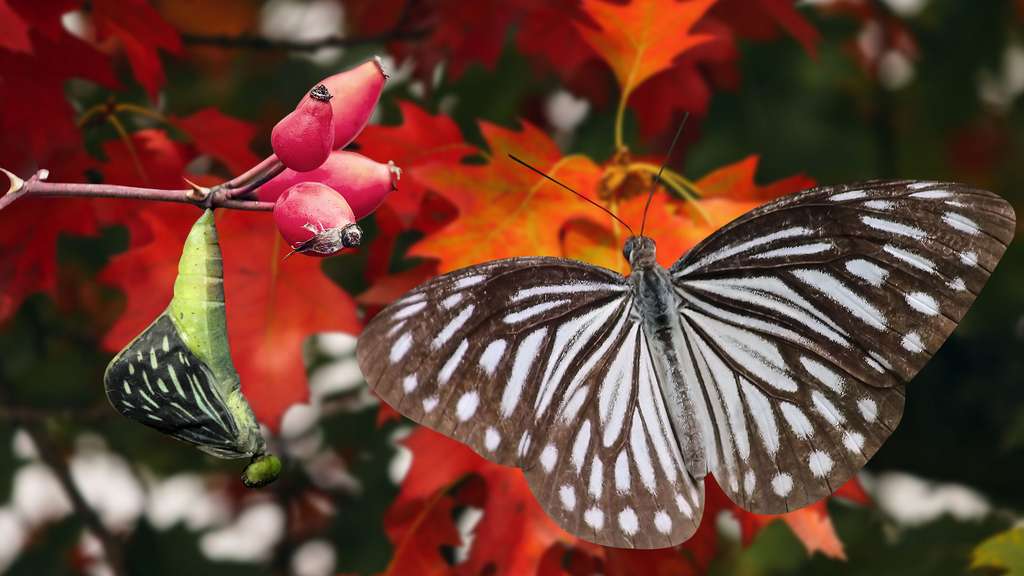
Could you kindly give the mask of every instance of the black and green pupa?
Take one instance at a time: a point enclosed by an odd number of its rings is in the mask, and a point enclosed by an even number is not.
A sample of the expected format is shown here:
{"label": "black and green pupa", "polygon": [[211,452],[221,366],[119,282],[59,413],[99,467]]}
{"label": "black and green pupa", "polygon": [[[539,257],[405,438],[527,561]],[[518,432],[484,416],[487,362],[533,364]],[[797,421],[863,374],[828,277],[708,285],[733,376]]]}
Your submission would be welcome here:
{"label": "black and green pupa", "polygon": [[112,406],[125,416],[199,448],[206,453],[226,459],[251,458],[241,478],[247,487],[259,487],[271,483],[281,471],[281,461],[266,451],[266,444],[254,415],[240,388],[240,380],[232,361],[228,342],[223,285],[223,263],[212,211],[207,209],[193,226],[184,244],[171,303],[155,321],[113,358],[104,375],[106,394]]}

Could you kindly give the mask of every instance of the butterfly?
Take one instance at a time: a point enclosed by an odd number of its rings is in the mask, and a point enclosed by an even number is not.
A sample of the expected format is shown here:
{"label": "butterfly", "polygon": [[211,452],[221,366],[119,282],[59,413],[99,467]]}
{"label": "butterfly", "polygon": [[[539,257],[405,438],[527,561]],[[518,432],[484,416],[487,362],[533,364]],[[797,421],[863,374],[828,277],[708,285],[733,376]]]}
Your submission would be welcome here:
{"label": "butterfly", "polygon": [[953,331],[989,277],[1014,234],[1015,218],[1011,205],[994,194],[958,184],[916,181],[875,181],[849,185],[820,187],[787,196],[750,211],[706,238],[667,269],[656,263],[653,238],[630,236],[623,250],[632,272],[627,276],[576,260],[551,257],[523,257],[493,261],[451,272],[420,285],[376,315],[358,341],[359,366],[377,395],[407,417],[467,444],[490,461],[521,468],[542,507],[561,527],[585,540],[614,547],[655,548],[675,546],[693,535],[703,515],[704,479],[710,473],[734,503],[754,513],[775,514],[798,509],[833,493],[866,463],[900,422],[907,385]]}
{"label": "butterfly", "polygon": [[263,487],[276,479],[282,468],[280,458],[267,452],[267,446],[248,401],[241,391],[239,377],[234,367],[228,342],[224,302],[222,257],[212,209],[207,209],[196,221],[184,243],[172,299],[165,310],[110,361],[104,375],[105,392],[112,407],[126,417],[194,446],[206,453],[225,459],[251,459],[242,474],[242,483],[251,488]]}

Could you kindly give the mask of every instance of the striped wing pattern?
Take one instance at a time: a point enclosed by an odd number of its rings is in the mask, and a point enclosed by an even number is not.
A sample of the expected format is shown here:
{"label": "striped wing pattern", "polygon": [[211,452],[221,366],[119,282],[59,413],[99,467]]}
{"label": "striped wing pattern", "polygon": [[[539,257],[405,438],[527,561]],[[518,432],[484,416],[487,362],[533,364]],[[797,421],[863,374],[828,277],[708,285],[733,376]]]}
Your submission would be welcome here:
{"label": "striped wing pattern", "polygon": [[872,182],[846,186],[820,188],[789,196],[748,213],[708,238],[671,267],[689,350],[688,378],[700,381],[710,406],[712,438],[704,438],[712,472],[730,498],[747,510],[760,513],[780,513],[804,506],[832,493],[870,458],[896,426],[902,414],[905,384],[919,371],[956,327],[1001,257],[1014,232],[1014,212],[1006,202],[990,193],[953,184],[922,182]]}
{"label": "striped wing pattern", "polygon": [[561,526],[594,542],[621,547],[657,548],[678,544],[690,536],[699,524],[703,506],[703,486],[687,474],[655,378],[650,350],[634,310],[632,290],[624,277],[611,271],[570,260],[551,258],[516,258],[488,263],[447,274],[418,287],[380,313],[359,339],[357,358],[365,376],[380,396],[407,417],[464,442],[494,462],[523,468],[530,486],[546,510]]}
{"label": "striped wing pattern", "polygon": [[111,363],[104,377],[106,394],[112,406],[125,416],[223,458],[241,458],[251,456],[237,445],[238,432],[236,424],[215,386],[213,374],[181,339],[172,320],[164,313],[141,334]]}

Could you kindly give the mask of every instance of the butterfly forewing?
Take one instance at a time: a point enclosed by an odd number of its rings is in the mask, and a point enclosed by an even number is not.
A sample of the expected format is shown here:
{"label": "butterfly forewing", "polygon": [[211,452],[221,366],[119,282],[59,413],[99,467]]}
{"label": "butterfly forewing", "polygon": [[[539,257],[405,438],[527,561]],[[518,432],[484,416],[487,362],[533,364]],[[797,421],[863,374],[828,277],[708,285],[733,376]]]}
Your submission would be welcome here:
{"label": "butterfly forewing", "polygon": [[620,274],[574,261],[554,258],[519,258],[488,263],[442,276],[419,287],[380,313],[360,338],[357,355],[362,370],[379,395],[404,415],[466,443],[493,462],[523,467],[530,485],[547,512],[567,529],[597,543],[627,547],[666,547],[683,541],[697,528],[702,510],[703,490],[685,471],[654,375],[650,353],[633,308],[631,287]]}
{"label": "butterfly forewing", "polygon": [[246,447],[239,445],[237,425],[218,390],[214,375],[181,339],[172,321],[167,314],[163,314],[112,361],[105,375],[105,389],[110,403],[123,415],[223,458],[241,458],[251,455]]}
{"label": "butterfly forewing", "polygon": [[820,188],[784,198],[744,215],[704,241],[671,268],[689,350],[689,377],[699,380],[706,391],[716,435],[705,439],[713,473],[728,495],[744,508],[761,513],[778,513],[804,506],[831,493],[852,476],[888,437],[902,415],[903,387],[922,367],[954,329],[990,275],[1014,233],[1014,214],[1008,203],[989,193],[951,184],[912,182],[874,182],[857,185]]}

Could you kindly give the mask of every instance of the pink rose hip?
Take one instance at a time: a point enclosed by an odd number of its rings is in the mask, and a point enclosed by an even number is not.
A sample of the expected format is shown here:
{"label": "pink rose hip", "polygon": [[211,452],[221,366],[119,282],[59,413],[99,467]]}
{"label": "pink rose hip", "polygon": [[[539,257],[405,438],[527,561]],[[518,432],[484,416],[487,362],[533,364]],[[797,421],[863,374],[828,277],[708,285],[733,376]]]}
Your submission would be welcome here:
{"label": "pink rose hip", "polygon": [[309,181],[317,181],[327,185],[336,190],[347,200],[358,221],[375,211],[389,194],[397,189],[401,171],[393,162],[381,163],[354,152],[339,150],[334,150],[325,162],[313,171],[302,173],[287,169],[258,189],[257,194],[261,201],[275,202],[280,194],[298,182]]}
{"label": "pink rose hip", "polygon": [[336,97],[332,100],[334,129],[334,148],[344,148],[363,130],[370,118],[382,93],[385,82],[388,78],[380,59],[375,58],[347,71],[330,76],[321,82]]}
{"label": "pink rose hip", "polygon": [[301,172],[312,170],[321,165],[328,157],[333,148],[334,138],[334,112],[331,102],[332,96],[329,90],[323,84],[319,84],[302,99],[296,109],[280,120],[273,129],[271,136],[271,143],[277,157],[290,169]]}
{"label": "pink rose hip", "polygon": [[359,246],[362,234],[351,208],[343,197],[329,186],[316,182],[302,182],[292,186],[277,198],[273,212],[274,219],[279,231],[294,252],[317,256],[328,256],[347,248]]}

